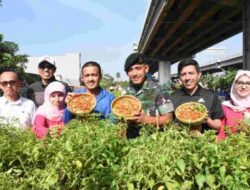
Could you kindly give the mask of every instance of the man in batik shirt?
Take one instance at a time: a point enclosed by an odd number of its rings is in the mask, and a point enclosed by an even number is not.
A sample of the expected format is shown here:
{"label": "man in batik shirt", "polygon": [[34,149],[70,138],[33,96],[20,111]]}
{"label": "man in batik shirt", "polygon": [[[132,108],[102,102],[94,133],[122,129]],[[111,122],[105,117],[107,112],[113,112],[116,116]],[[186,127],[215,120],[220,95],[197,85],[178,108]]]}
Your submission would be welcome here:
{"label": "man in batik shirt", "polygon": [[149,70],[149,66],[145,57],[145,56],[139,53],[132,53],[126,60],[125,64],[124,69],[127,74],[129,78],[129,86],[125,90],[123,94],[132,95],[136,97],[140,100],[142,104],[142,108],[141,112],[137,114],[131,119],[129,119],[128,123],[127,134],[127,138],[134,138],[140,135],[140,124],[151,124],[157,127],[162,127],[166,123],[172,121],[173,115],[173,105],[169,98],[169,91],[166,87],[162,86],[155,82],[147,78],[147,74]]}

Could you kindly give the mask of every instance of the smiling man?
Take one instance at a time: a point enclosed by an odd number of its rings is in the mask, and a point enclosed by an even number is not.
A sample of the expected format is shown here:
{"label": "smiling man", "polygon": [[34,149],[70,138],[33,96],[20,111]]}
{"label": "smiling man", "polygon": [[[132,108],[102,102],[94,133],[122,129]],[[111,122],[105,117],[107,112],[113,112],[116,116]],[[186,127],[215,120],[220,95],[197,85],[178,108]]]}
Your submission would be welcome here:
{"label": "smiling man", "polygon": [[[66,99],[66,102],[70,102],[69,101],[75,94],[84,93],[89,93],[95,96],[96,98],[96,106],[94,110],[94,112],[99,113],[101,114],[101,118],[104,119],[104,118],[108,118],[110,113],[111,113],[111,104],[113,100],[115,97],[110,93],[104,89],[100,87],[100,83],[102,78],[102,74],[100,65],[97,62],[91,61],[85,63],[82,67],[82,72],[81,80],[84,85],[84,86],[78,89],[72,93],[68,93],[68,95]],[[64,123],[68,123],[69,121],[75,117],[67,108],[64,113]]]}
{"label": "smiling man", "polygon": [[31,125],[32,120],[36,110],[36,107],[33,101],[30,100],[20,96],[19,91],[21,84],[20,79],[17,72],[13,70],[9,69],[7,69],[0,72],[0,90],[1,88],[3,92],[3,96],[0,99],[0,123],[3,124],[9,124],[9,125],[14,127],[23,128],[30,127]]}
{"label": "smiling man", "polygon": [[127,138],[134,138],[140,135],[140,124],[150,124],[161,127],[166,123],[172,121],[173,105],[169,98],[169,89],[166,88],[153,81],[148,78],[149,67],[147,58],[143,54],[139,53],[132,53],[126,60],[125,64],[124,69],[127,74],[129,78],[129,86],[125,90],[124,94],[132,95],[136,97],[140,100],[142,104],[142,108],[141,112],[136,115],[131,119],[128,122],[127,134]]}
{"label": "smiling man", "polygon": [[[50,56],[43,56],[40,60],[38,66],[38,72],[40,76],[41,80],[39,81],[33,82],[35,83],[30,84],[27,90],[27,98],[28,98],[34,101],[37,107],[43,104],[44,102],[44,93],[45,89],[48,85],[50,83],[57,80],[56,79],[54,75],[54,74],[56,71],[55,60]],[[67,84],[66,83],[62,83],[65,85],[66,91],[67,92],[71,92],[71,90]]]}
{"label": "smiling man", "polygon": [[174,105],[175,109],[180,105],[186,102],[191,102],[189,101],[197,102],[201,103],[205,105],[208,111],[208,116],[205,122],[205,123],[202,124],[201,128],[201,132],[204,132],[204,130],[211,129],[219,130],[221,126],[221,121],[220,119],[224,116],[223,111],[220,100],[212,90],[202,88],[198,83],[200,78],[201,78],[202,73],[201,75],[199,64],[195,60],[188,58],[190,59],[185,59],[181,61],[178,65],[178,75],[183,85],[183,88],[175,91],[170,97]]}

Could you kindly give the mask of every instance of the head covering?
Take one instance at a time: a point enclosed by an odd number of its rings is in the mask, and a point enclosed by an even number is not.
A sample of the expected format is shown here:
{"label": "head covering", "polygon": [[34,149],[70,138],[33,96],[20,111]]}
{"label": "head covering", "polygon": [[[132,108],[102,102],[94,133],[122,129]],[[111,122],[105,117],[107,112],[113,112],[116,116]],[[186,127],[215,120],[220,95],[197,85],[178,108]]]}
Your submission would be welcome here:
{"label": "head covering", "polygon": [[223,102],[223,106],[224,105],[231,108],[236,111],[240,111],[238,112],[244,111],[248,108],[250,108],[250,96],[248,96],[244,98],[239,97],[239,96],[236,89],[236,83],[238,79],[242,76],[248,76],[250,79],[250,71],[244,70],[239,70],[236,75],[232,85],[231,88],[230,94],[231,98],[232,101],[227,101]]}
{"label": "head covering", "polygon": [[141,64],[146,63],[145,56],[143,54],[139,53],[133,53],[129,55],[125,62],[124,69],[126,72],[130,69],[129,68],[135,64]]}
{"label": "head covering", "polygon": [[49,64],[54,66],[55,68],[55,60],[50,56],[46,55],[44,56],[40,59],[38,63],[39,63],[38,66],[39,67],[40,67],[44,64]]}
{"label": "head covering", "polygon": [[61,92],[65,95],[63,96],[66,97],[66,92],[65,87],[62,83],[58,81],[53,81],[55,82],[52,82],[46,87],[44,95],[44,102],[37,110],[36,115],[41,115],[50,120],[55,121],[62,121],[63,113],[65,109],[65,106],[62,106],[64,107],[58,109],[58,108],[53,107],[49,101],[49,99],[50,95],[54,92]]}

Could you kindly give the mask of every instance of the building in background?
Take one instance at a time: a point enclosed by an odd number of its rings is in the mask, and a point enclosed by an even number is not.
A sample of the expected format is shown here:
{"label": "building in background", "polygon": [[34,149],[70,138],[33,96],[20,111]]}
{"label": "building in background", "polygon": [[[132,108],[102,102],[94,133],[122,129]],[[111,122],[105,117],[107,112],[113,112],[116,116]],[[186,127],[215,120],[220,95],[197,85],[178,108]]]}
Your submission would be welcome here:
{"label": "building in background", "polygon": [[[57,68],[55,75],[56,79],[60,81],[66,82],[69,86],[76,87],[80,85],[79,81],[81,68],[81,54],[79,53],[67,53],[67,54],[59,56],[48,55],[51,56],[55,59],[55,64]],[[40,57],[29,57],[27,62],[25,71],[28,73],[32,73],[37,74],[38,72],[38,63],[40,59],[42,56]]]}

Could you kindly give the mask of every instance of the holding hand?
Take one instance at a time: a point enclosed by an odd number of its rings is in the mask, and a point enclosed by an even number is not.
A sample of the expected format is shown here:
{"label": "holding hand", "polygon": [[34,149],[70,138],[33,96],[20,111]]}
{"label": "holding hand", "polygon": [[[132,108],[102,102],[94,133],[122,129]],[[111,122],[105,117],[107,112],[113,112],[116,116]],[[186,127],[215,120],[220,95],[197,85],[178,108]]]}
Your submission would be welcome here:
{"label": "holding hand", "polygon": [[68,104],[68,102],[77,94],[75,93],[69,92],[66,97],[65,99],[65,103]]}

